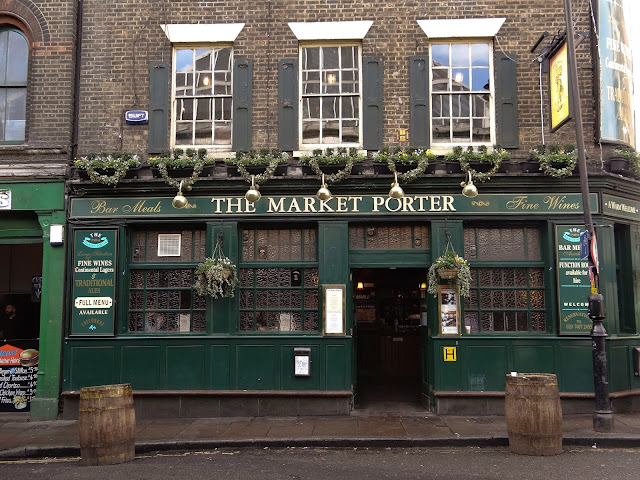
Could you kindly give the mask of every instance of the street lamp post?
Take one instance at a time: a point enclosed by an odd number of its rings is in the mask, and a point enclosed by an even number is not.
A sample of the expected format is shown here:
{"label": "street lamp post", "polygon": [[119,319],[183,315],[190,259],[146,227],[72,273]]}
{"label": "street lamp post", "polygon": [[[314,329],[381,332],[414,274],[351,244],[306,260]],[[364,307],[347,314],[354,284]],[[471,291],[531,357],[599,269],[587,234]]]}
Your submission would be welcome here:
{"label": "street lamp post", "polygon": [[[603,323],[605,316],[603,298],[598,291],[597,269],[593,265],[593,259],[590,255],[590,270],[593,271],[591,291],[589,298],[589,316],[594,323],[591,331],[595,402],[595,409],[593,415],[593,427],[596,432],[613,432],[613,415],[609,399],[606,348],[605,340],[607,336]],[[595,241],[595,235],[589,201],[589,190],[583,131],[581,107],[578,86],[577,66],[571,5],[571,0],[564,0],[566,22],[569,69],[569,79],[572,93],[575,116],[576,142],[578,153],[578,164],[584,216],[584,221],[588,234],[589,242]]]}

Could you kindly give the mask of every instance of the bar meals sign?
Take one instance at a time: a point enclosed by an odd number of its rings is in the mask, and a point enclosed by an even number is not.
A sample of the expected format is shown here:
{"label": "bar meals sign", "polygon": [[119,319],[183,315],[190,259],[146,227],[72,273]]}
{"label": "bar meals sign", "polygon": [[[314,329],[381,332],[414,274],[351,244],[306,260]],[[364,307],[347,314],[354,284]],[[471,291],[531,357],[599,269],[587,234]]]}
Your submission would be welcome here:
{"label": "bar meals sign", "polygon": [[[405,195],[401,200],[384,195],[367,195],[337,196],[325,201],[318,199],[314,196],[264,196],[255,203],[250,203],[243,197],[221,197],[199,196],[187,197],[188,203],[183,208],[175,208],[172,204],[172,198],[152,198],[146,197],[124,198],[75,198],[71,200],[70,218],[193,217],[257,216],[304,216],[397,215],[409,216],[418,215],[448,215],[456,213],[484,215],[491,214],[578,214],[582,212],[581,194],[497,194],[493,195],[480,195],[470,198],[459,195]],[[590,201],[593,213],[598,213],[597,194],[591,194]]]}

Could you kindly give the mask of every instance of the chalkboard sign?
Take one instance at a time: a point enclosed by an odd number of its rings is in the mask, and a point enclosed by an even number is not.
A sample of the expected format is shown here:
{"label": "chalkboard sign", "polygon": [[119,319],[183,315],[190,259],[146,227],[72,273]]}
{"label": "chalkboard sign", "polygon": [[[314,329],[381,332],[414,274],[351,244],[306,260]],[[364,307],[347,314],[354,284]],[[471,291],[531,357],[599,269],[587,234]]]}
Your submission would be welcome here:
{"label": "chalkboard sign", "polygon": [[97,229],[90,230],[78,230],[74,231],[73,257],[72,298],[71,335],[109,336],[114,334],[116,281],[117,237],[117,230]]}
{"label": "chalkboard sign", "polygon": [[0,347],[0,412],[4,412],[29,411],[30,403],[31,399],[35,396],[37,379],[38,365],[38,350],[33,348],[23,349],[10,344],[5,344]]}
{"label": "chalkboard sign", "polygon": [[556,264],[558,292],[559,319],[560,323],[559,330],[560,334],[590,334],[592,323],[588,315],[588,297],[591,292],[588,260],[581,260],[581,247],[580,238],[585,228],[584,226],[566,225],[556,225]]}

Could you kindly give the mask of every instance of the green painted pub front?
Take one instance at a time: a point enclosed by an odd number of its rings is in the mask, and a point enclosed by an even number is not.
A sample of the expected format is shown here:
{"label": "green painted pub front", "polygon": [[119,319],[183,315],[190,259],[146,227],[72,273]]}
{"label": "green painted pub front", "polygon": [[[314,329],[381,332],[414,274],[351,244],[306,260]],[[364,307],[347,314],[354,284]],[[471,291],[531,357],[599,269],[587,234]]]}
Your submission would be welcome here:
{"label": "green painted pub front", "polygon": [[[441,414],[503,414],[504,376],[511,371],[557,373],[565,413],[593,410],[592,354],[585,300],[590,291],[588,273],[579,253],[579,233],[584,230],[581,198],[575,183],[540,186],[533,192],[523,184],[469,198],[416,186],[401,199],[390,198],[384,191],[357,189],[321,202],[311,190],[286,196],[266,188],[258,203],[248,203],[238,190],[226,197],[195,190],[183,209],[174,208],[170,197],[89,195],[71,198],[69,213],[67,329],[64,342],[62,397],[65,417],[77,415],[78,389],[89,385],[131,383],[140,416],[185,416],[343,414],[381,402],[415,403]],[[597,227],[601,292],[605,297],[609,386],[615,411],[639,408],[640,380],[633,350],[639,346],[640,203],[629,187],[620,189],[610,177],[593,180],[591,206]],[[446,249],[451,248],[470,262],[472,277],[470,295],[460,302],[456,327],[444,329],[443,300],[426,292],[428,268]],[[201,298],[193,289],[193,269],[218,249],[237,266],[239,282],[233,298]],[[331,307],[322,293],[335,286],[344,306]],[[310,357],[308,362],[296,362],[301,351]]]}

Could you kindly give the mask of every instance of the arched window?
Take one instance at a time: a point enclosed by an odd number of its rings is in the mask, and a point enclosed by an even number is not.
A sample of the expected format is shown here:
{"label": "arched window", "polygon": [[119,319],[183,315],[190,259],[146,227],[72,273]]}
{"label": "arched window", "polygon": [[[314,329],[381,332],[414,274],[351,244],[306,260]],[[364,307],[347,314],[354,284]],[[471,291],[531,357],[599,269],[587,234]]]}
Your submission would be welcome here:
{"label": "arched window", "polygon": [[21,30],[11,27],[0,28],[0,143],[9,144],[23,143],[25,139],[26,110],[27,92],[27,80],[29,49],[28,39]]}

